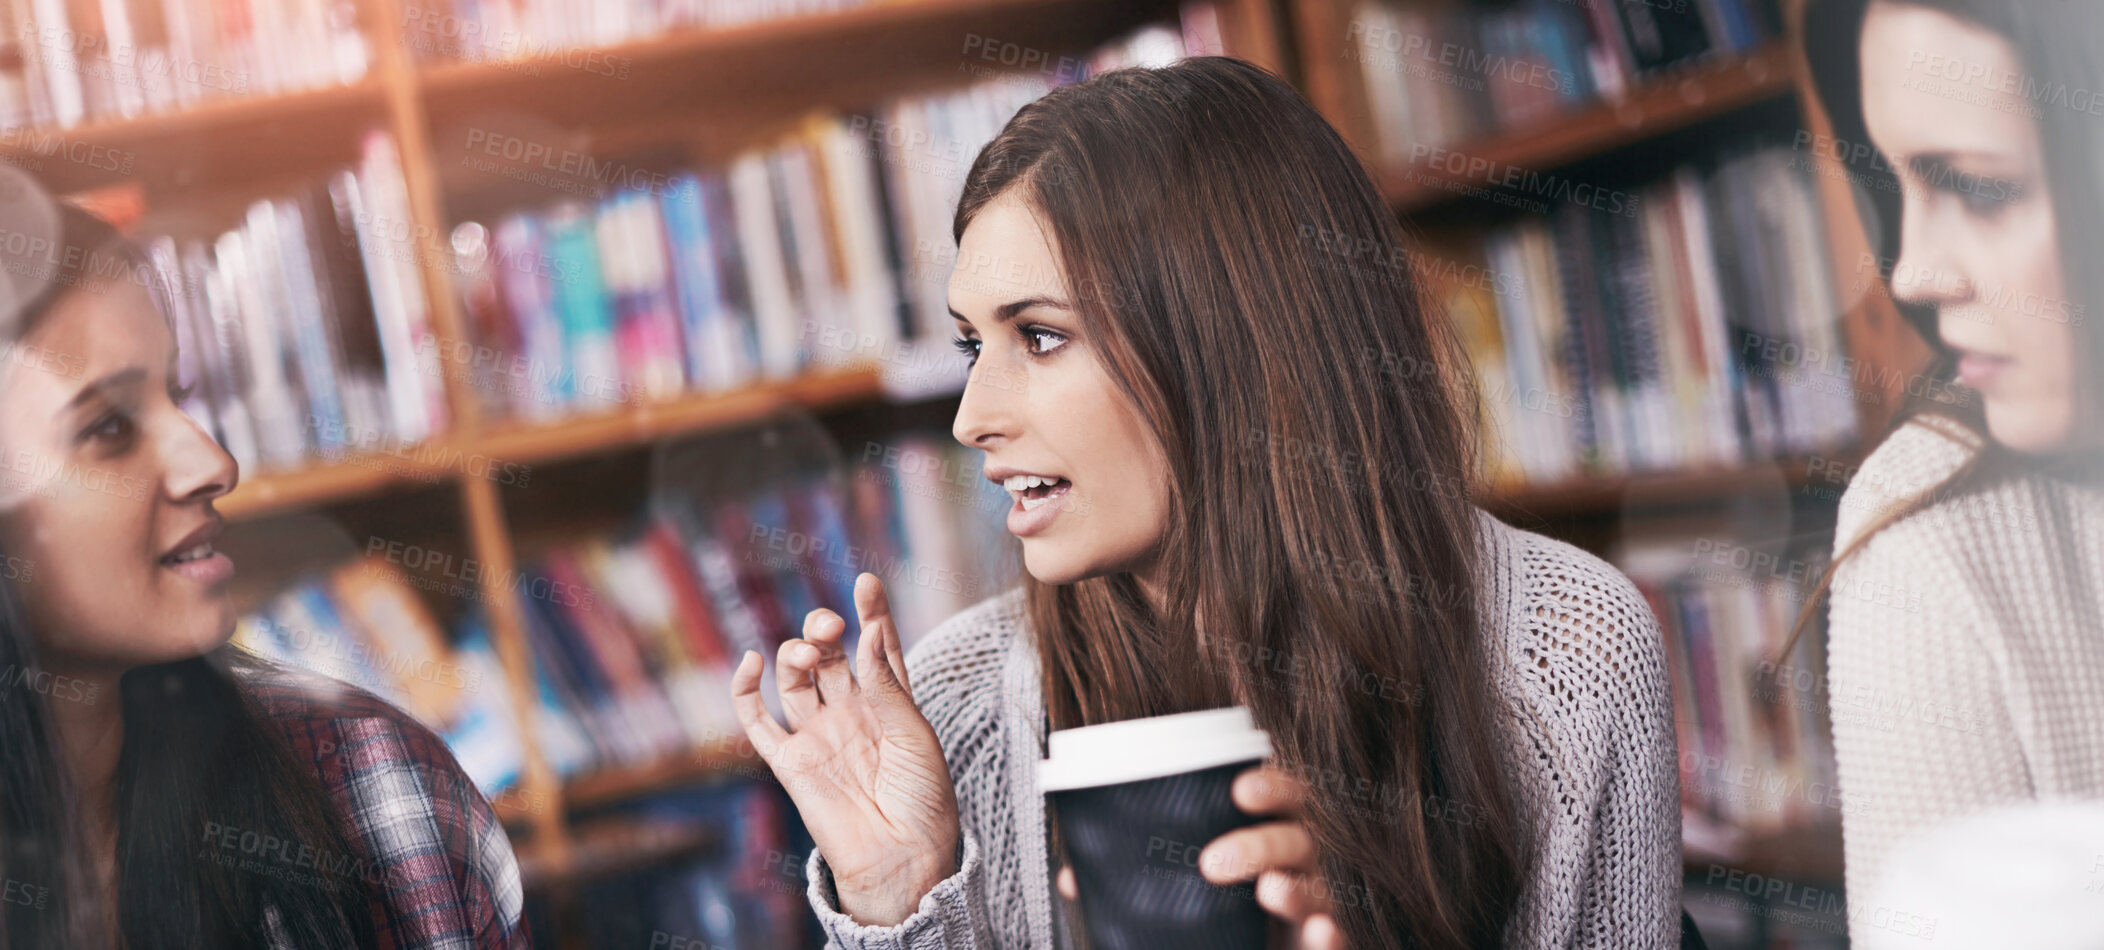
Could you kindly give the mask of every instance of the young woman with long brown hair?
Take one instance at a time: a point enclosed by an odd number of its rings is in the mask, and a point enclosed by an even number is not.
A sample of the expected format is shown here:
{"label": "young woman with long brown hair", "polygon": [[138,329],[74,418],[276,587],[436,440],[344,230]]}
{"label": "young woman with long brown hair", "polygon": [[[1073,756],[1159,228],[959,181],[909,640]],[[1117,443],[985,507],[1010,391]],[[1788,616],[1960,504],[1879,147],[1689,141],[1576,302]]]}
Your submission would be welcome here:
{"label": "young woman with long brown hair", "polygon": [[[2104,797],[2104,412],[2103,273],[2092,258],[2104,244],[2104,68],[2094,50],[2104,39],[2104,6],[2055,0],[1814,0],[1804,12],[1809,55],[1837,145],[1826,152],[1849,155],[1867,228],[1891,294],[1938,354],[1919,389],[1952,395],[1905,408],[1894,429],[1861,465],[1841,501],[1832,584],[1828,681],[1839,776],[1848,804],[1842,816],[1850,907],[1873,907],[1889,856],[1902,841],[1972,812],[2030,800]],[[1860,942],[1874,917],[1859,913],[1850,927]]]}
{"label": "young woman with long brown hair", "polygon": [[842,645],[845,619],[819,610],[776,657],[787,730],[761,704],[762,657],[744,657],[731,684],[747,733],[794,798],[813,837],[811,898],[834,944],[843,947],[1049,948],[1074,942],[1053,888],[1053,842],[1034,774],[1049,730],[1243,703],[1273,739],[1276,760],[1237,781],[1236,804],[1273,819],[1206,844],[1199,863],[1216,883],[1255,881],[1257,900],[1295,930],[1296,947],[1660,947],[1677,945],[1680,883],[1678,781],[1659,631],[1638,593],[1608,565],[1572,547],[1502,525],[1470,504],[1472,401],[1449,329],[1422,301],[1392,213],[1346,142],[1287,84],[1246,62],[1200,57],[1168,68],[1120,70],[1057,90],[1022,109],[974,161],[953,221],[959,256],[947,298],[973,372],[952,429],[1016,499],[1007,516],[1028,573],[1021,587],[949,619],[903,658],[880,583],[863,577],[855,594],[862,634],[853,672]]}

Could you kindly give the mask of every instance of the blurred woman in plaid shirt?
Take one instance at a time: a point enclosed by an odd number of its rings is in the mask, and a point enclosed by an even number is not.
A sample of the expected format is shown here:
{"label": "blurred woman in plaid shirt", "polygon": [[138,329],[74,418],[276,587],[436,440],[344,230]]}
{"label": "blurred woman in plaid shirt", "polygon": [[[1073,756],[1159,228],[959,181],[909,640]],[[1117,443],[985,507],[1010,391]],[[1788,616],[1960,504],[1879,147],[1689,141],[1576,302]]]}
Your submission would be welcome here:
{"label": "blurred woman in plaid shirt", "polygon": [[158,283],[142,252],[88,213],[55,204],[21,174],[0,167],[0,662],[0,947],[490,948],[528,946],[516,860],[495,814],[437,736],[383,700],[329,679],[271,668],[225,647],[236,619],[228,588],[233,563],[212,547],[224,521],[212,505],[239,480],[235,461],[179,408],[175,342]]}

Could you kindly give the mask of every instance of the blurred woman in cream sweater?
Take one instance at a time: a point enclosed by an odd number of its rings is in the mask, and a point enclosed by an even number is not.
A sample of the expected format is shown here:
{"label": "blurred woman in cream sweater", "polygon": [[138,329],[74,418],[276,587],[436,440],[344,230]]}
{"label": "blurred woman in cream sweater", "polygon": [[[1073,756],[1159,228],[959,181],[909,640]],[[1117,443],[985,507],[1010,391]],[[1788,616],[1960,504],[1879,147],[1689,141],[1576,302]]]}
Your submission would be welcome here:
{"label": "blurred woman in cream sweater", "polygon": [[1808,53],[1838,141],[1869,144],[1849,171],[1891,294],[1940,351],[1925,379],[1955,382],[1956,399],[1915,407],[1863,464],[1841,502],[1831,585],[1830,698],[1840,780],[1849,803],[1843,817],[1852,938],[1861,946],[1883,936],[1932,937],[1936,908],[1892,905],[1881,890],[1899,845],[1985,809],[2031,801],[2104,796],[2104,487],[2100,487],[2099,314],[2104,272],[2087,259],[2104,247],[2104,103],[2094,100],[2104,80],[2090,48],[2104,41],[2104,7],[2051,0],[1813,0],[1806,13]]}

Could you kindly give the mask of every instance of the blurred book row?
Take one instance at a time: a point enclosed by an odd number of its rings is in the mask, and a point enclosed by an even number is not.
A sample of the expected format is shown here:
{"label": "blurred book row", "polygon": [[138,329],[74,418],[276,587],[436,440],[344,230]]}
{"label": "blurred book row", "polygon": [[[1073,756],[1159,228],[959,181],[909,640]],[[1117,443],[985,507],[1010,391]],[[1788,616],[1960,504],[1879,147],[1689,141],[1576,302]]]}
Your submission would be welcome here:
{"label": "blurred book row", "polygon": [[[866,114],[812,117],[786,138],[743,153],[725,167],[677,170],[593,201],[559,200],[454,228],[449,247],[433,247],[412,217],[397,146],[381,131],[366,135],[358,162],[290,193],[254,201],[233,220],[212,225],[183,208],[153,209],[139,225],[175,317],[185,380],[196,384],[187,407],[250,472],[278,470],[426,440],[448,429],[447,381],[464,382],[495,418],[551,419],[569,413],[619,410],[693,391],[715,391],[821,368],[879,364],[893,393],[912,398],[961,389],[965,366],[947,346],[946,286],[955,257],[948,224],[970,160],[1015,111],[1053,86],[1048,76],[1024,74],[987,79],[955,92],[898,99]],[[1091,68],[1174,60],[1186,49],[1183,31],[1155,25],[1099,50]],[[435,332],[421,269],[432,257],[454,273],[472,340],[446,339]]]}
{"label": "blurred book row", "polygon": [[14,0],[4,8],[6,36],[0,39],[0,128],[71,128],[90,121],[115,120],[184,109],[215,99],[273,95],[357,81],[368,73],[373,50],[360,26],[358,4],[349,0]]}
{"label": "blurred book row", "polygon": [[1782,34],[1775,0],[1522,0],[1512,3],[1433,4],[1376,0],[1361,5],[1349,28],[1345,55],[1359,64],[1385,160],[1404,162],[1413,150],[1475,140],[1536,123],[1558,111],[1623,95],[1632,82],[1657,70],[1709,56],[1746,52]]}
{"label": "blurred book row", "polygon": [[447,427],[447,408],[421,275],[409,250],[408,200],[398,153],[390,136],[376,131],[366,136],[361,161],[288,196],[254,201],[235,227],[215,236],[156,234],[150,218],[141,237],[160,276],[178,338],[179,375],[193,385],[186,407],[249,472],[298,466],[310,457],[333,457],[392,444],[419,442]]}
{"label": "blurred book row", "polygon": [[[487,631],[487,597],[515,596],[525,618],[538,695],[535,742],[565,777],[610,767],[642,765],[743,736],[729,703],[729,673],[745,650],[758,650],[771,665],[777,645],[800,632],[806,613],[823,606],[850,620],[849,650],[855,644],[853,584],[861,572],[883,579],[906,645],[957,611],[994,594],[1003,583],[1000,518],[1010,498],[979,476],[975,460],[948,438],[911,434],[869,446],[846,466],[768,485],[738,497],[701,500],[671,492],[626,525],[565,540],[522,565],[516,576],[491,579],[464,557],[403,544],[378,543],[371,554],[283,592],[240,623],[235,642],[257,654],[349,681],[394,701],[442,734],[478,784],[491,793],[515,780],[524,755],[510,696]],[[459,629],[449,638],[428,605],[459,602]]]}
{"label": "blurred book row", "polygon": [[1742,532],[1645,534],[1625,540],[1615,559],[1646,598],[1663,632],[1674,703],[1686,840],[1704,854],[1731,854],[1741,836],[1770,834],[1789,829],[1838,827],[1846,804],[1835,770],[1821,636],[1807,636],[1788,659],[1777,656],[1826,563],[1822,552],[1804,544],[1741,544]]}
{"label": "blurred book row", "polygon": [[[949,224],[971,160],[1019,108],[1057,85],[1088,76],[1081,70],[1064,77],[1027,73],[984,80],[958,91],[898,99],[864,114],[814,116],[781,140],[741,153],[722,166],[673,169],[648,189],[627,189],[591,202],[569,197],[454,228],[452,245],[477,353],[497,355],[463,362],[472,387],[492,415],[538,419],[795,376],[812,368],[879,363],[894,393],[916,397],[961,389],[965,368],[944,345],[951,326],[945,297],[955,254]],[[1184,32],[1154,25],[1098,52],[1090,69],[1172,62],[1187,50]]]}
{"label": "blurred book row", "polygon": [[410,49],[420,59],[482,61],[519,59],[542,55],[552,50],[609,46],[686,28],[732,26],[850,9],[868,4],[869,0],[599,0],[589,3],[578,0],[440,0],[418,9]]}
{"label": "blurred book row", "polygon": [[1825,562],[1817,551],[1722,540],[1737,537],[1696,535],[1626,541],[1617,561],[1650,604],[1666,641],[1666,667],[1673,680],[1673,718],[1681,759],[1681,798],[1693,816],[1686,834],[1692,842],[1720,827],[1741,832],[1765,832],[1802,826],[1838,826],[1843,805],[1826,716],[1821,637],[1808,637],[1786,661],[1777,656]]}
{"label": "blurred book row", "polygon": [[1733,466],[1842,447],[1854,441],[1860,391],[1839,337],[1837,298],[1813,183],[1786,148],[1769,146],[1728,154],[1711,167],[1684,166],[1629,192],[1596,188],[1600,201],[1564,204],[1489,230],[1482,239],[1481,264],[1439,284],[1478,373],[1494,485],[1556,484],[1580,477]]}
{"label": "blurred book row", "polygon": [[[584,820],[594,827],[614,823],[670,830],[675,836],[709,828],[716,839],[710,853],[589,881],[578,888],[576,934],[579,946],[676,950],[776,950],[823,945],[804,896],[804,861],[811,847],[782,791],[770,783],[735,781],[625,803]],[[529,901],[527,911],[537,947],[564,945],[553,922],[545,918],[545,902]]]}

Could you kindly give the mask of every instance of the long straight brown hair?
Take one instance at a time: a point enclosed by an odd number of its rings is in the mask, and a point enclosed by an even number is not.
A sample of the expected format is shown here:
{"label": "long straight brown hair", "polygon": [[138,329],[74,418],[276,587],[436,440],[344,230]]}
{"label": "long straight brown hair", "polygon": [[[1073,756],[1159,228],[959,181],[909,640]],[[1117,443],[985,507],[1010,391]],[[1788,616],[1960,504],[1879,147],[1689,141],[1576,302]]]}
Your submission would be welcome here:
{"label": "long straight brown hair", "polygon": [[986,204],[1014,188],[1051,229],[1083,331],[1167,454],[1170,522],[1158,549],[1164,610],[1157,616],[1129,573],[1055,586],[1024,579],[1052,729],[1244,703],[1273,739],[1279,763],[1314,790],[1305,811],[1341,930],[1353,949],[1498,946],[1522,888],[1531,849],[1500,759],[1492,650],[1477,607],[1478,530],[1469,494],[1475,397],[1449,326],[1423,300],[1392,211],[1349,146],[1292,87],[1256,66],[1226,57],[1198,57],[1161,69],[1121,69],[1054,91],[1024,107],[974,160],[953,222],[956,239]]}

